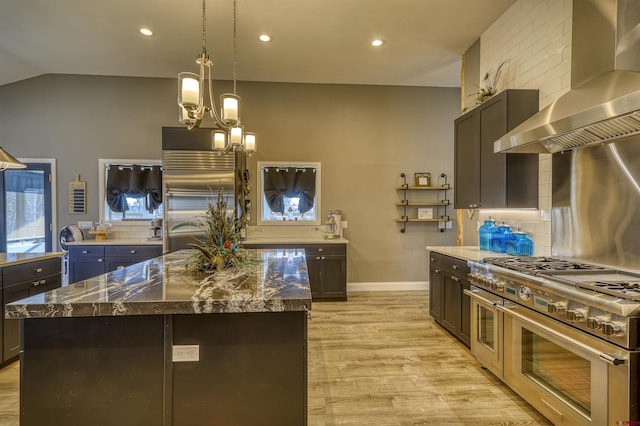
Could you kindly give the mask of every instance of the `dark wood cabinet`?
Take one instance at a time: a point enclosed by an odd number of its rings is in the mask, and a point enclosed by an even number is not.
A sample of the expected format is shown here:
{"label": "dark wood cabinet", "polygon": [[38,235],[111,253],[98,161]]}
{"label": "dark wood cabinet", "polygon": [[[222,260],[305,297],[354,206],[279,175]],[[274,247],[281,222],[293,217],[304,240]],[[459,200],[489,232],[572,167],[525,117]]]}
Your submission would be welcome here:
{"label": "dark wood cabinet", "polygon": [[105,254],[103,245],[80,245],[76,246],[69,246],[69,283],[87,279],[105,273],[106,269]]}
{"label": "dark wood cabinet", "polygon": [[83,280],[141,262],[162,255],[162,249],[161,245],[73,245],[69,246],[70,283]]}
{"label": "dark wood cabinet", "polygon": [[339,243],[317,244],[244,244],[244,248],[255,249],[262,249],[283,248],[292,249],[299,248],[304,250],[309,278],[309,282],[313,301],[347,301],[347,290],[346,286],[347,274],[347,248],[346,244]]}
{"label": "dark wood cabinet", "polygon": [[[3,312],[5,304],[61,287],[61,268],[62,264],[60,258],[51,258],[2,268],[2,300]],[[7,364],[19,357],[20,346],[19,319],[8,319],[3,316],[0,338],[2,353],[2,364]]]}
{"label": "dark wood cabinet", "polygon": [[468,347],[470,343],[470,297],[464,294],[464,289],[469,289],[470,284],[467,278],[469,271],[466,261],[437,253],[430,252],[430,313],[436,322],[455,336]]}
{"label": "dark wood cabinet", "polygon": [[494,142],[529,117],[538,111],[538,90],[507,90],[495,96],[490,100],[456,119],[454,124],[455,144],[455,186],[454,207],[458,209],[481,208],[536,208],[538,204],[538,154],[510,154],[494,153]]}

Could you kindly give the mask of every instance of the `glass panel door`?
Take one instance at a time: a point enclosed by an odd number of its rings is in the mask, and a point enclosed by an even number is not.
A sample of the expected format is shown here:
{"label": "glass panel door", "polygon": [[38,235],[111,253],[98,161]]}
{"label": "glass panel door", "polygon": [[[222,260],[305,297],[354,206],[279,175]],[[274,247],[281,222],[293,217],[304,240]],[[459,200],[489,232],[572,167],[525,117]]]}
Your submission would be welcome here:
{"label": "glass panel door", "polygon": [[494,320],[495,318],[495,314],[494,310],[487,309],[482,305],[478,305],[478,341],[487,348],[493,351],[495,350],[495,332],[497,325]]}
{"label": "glass panel door", "polygon": [[0,182],[2,190],[0,197],[0,214],[1,218],[0,243],[0,251],[11,253],[20,253],[52,251],[52,224],[50,171],[52,167],[48,164],[28,164],[26,169],[14,170],[10,169],[0,173]]}
{"label": "glass panel door", "polygon": [[568,402],[585,415],[590,416],[591,412],[591,361],[584,358],[557,344],[523,327],[522,332],[522,372],[527,376]]}

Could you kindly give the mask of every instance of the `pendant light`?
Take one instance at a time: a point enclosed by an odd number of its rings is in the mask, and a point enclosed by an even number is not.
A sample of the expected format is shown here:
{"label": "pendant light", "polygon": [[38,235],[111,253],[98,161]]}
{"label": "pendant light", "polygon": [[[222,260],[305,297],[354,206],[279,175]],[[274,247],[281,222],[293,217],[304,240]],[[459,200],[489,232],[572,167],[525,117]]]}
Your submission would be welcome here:
{"label": "pendant light", "polygon": [[[250,143],[251,149],[246,149],[240,118],[240,96],[236,94],[237,28],[237,0],[233,0],[233,93],[225,93],[220,96],[220,112],[218,112],[213,95],[213,63],[206,49],[206,0],[202,0],[202,52],[196,59],[200,73],[183,72],[178,75],[178,93],[179,121],[187,126],[189,130],[199,128],[207,112],[211,116],[217,128],[211,132],[211,139],[212,149],[220,154],[232,151],[241,151],[249,155],[256,151],[255,135]],[[209,96],[204,96],[207,91]]]}

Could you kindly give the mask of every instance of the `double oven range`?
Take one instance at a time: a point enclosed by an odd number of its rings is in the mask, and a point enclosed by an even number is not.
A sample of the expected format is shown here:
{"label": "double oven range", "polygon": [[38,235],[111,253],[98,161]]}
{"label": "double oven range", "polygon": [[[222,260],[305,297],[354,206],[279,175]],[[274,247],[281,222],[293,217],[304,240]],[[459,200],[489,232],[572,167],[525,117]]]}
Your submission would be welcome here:
{"label": "double oven range", "polygon": [[465,290],[472,302],[471,351],[485,366],[555,424],[604,425],[640,424],[639,398],[640,374],[640,275],[560,258],[546,257],[506,257],[487,257],[481,262],[470,262],[471,290]]}

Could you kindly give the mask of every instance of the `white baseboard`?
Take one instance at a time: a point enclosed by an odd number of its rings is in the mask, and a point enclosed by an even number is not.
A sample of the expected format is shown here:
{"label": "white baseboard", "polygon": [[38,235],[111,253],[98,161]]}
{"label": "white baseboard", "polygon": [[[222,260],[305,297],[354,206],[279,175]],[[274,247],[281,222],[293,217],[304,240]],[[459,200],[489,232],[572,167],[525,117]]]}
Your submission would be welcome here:
{"label": "white baseboard", "polygon": [[429,290],[429,281],[416,281],[414,282],[367,282],[347,283],[347,292],[368,291],[400,291],[423,290]]}

